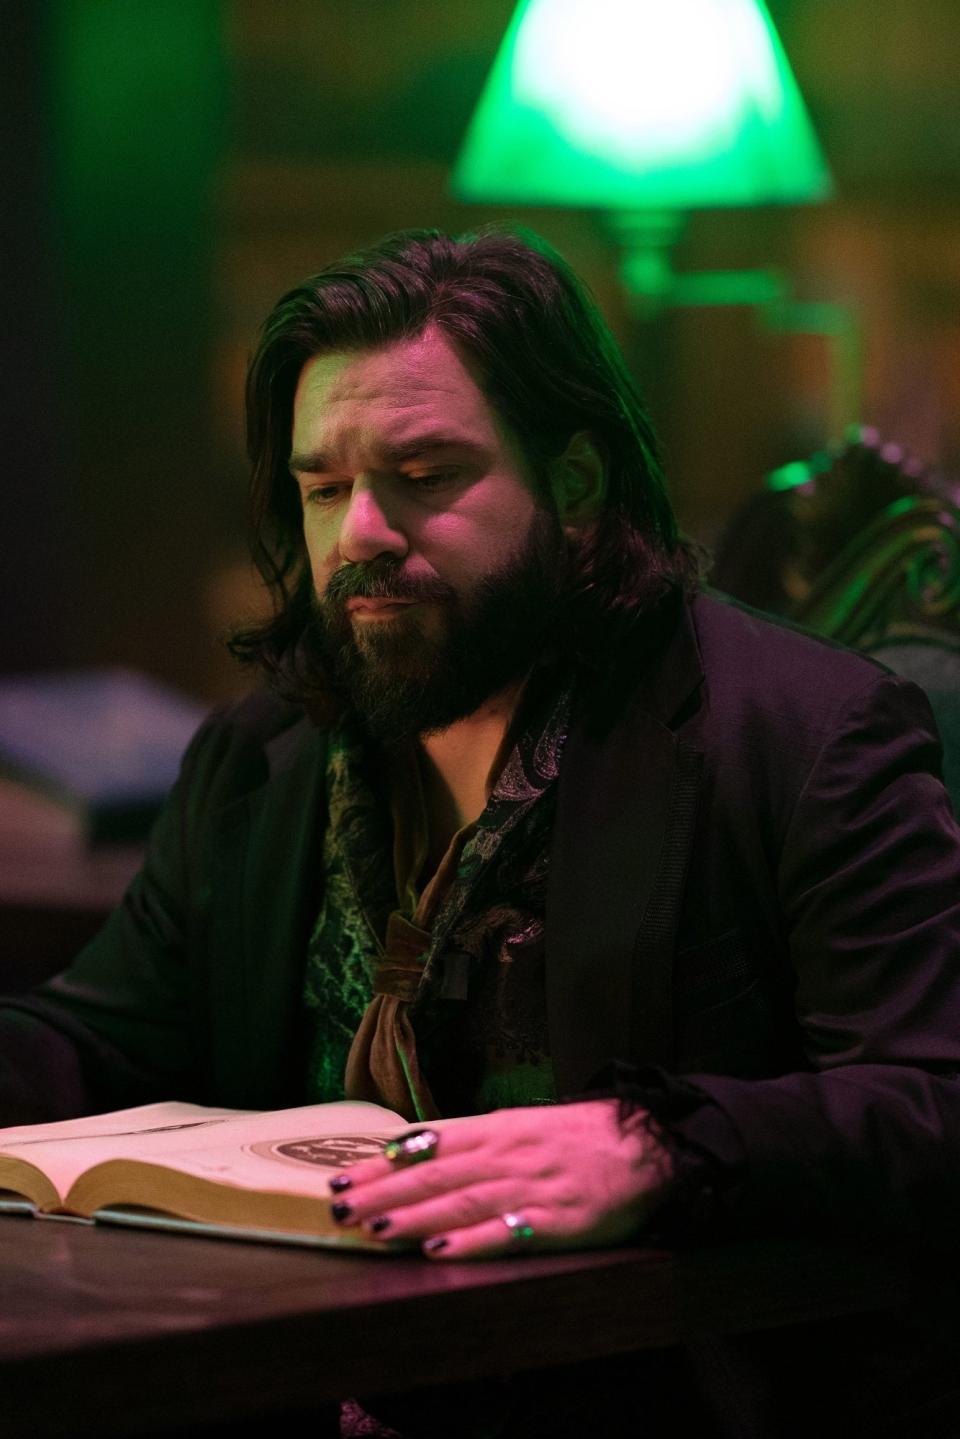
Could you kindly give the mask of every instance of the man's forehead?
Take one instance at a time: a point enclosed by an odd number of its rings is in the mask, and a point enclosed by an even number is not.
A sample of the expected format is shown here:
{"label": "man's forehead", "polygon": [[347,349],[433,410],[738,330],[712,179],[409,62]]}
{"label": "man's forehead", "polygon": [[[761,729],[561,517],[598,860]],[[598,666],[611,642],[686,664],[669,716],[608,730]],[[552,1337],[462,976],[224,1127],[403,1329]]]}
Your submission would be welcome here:
{"label": "man's forehead", "polygon": [[422,336],[373,349],[322,353],[306,361],[301,372],[294,403],[292,449],[300,455],[317,448],[331,451],[358,446],[371,449],[377,446],[391,451],[421,440],[435,448],[445,438],[487,443],[495,437],[496,423],[487,401],[452,346],[435,330]]}
{"label": "man's forehead", "polygon": [[453,394],[462,391],[480,394],[479,388],[456,349],[438,329],[431,327],[418,336],[391,341],[384,345],[317,353],[304,363],[298,382],[297,396],[310,395],[319,403],[333,403],[351,400],[415,396],[427,390]]}

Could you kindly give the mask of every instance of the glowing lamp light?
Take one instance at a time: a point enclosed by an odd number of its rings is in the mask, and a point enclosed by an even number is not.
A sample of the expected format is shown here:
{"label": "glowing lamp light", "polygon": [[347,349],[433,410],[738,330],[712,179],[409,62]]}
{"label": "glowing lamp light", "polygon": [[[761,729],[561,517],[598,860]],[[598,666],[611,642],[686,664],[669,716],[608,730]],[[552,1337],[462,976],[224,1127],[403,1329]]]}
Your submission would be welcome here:
{"label": "glowing lamp light", "polygon": [[467,133],[452,179],[454,193],[466,201],[589,206],[632,211],[799,202],[825,198],[831,188],[829,173],[794,77],[763,0],[520,0]]}

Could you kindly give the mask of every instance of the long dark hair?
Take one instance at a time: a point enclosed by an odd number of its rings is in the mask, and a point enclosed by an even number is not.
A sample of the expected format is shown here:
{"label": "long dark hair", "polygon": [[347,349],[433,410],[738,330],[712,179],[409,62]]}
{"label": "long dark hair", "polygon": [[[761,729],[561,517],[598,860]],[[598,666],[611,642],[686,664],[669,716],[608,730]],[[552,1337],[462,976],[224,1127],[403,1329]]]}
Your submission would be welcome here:
{"label": "long dark hair", "polygon": [[239,660],[261,666],[287,696],[316,703],[323,695],[322,661],[311,637],[314,622],[312,583],[303,540],[300,501],[288,469],[294,396],[303,364],[319,352],[370,348],[419,335],[431,324],[462,352],[491,406],[520,443],[534,475],[562,453],[574,432],[588,430],[606,454],[608,490],[602,516],[589,537],[576,545],[563,604],[579,649],[590,655],[624,621],[650,611],[670,590],[693,588],[699,576],[699,552],[679,535],[666,489],[656,439],[634,379],[586,287],[559,255],[533,233],[492,228],[456,237],[434,230],[406,230],[333,264],[283,296],[267,319],[248,374],[246,397],[248,447],[251,463],[251,542],[254,560],[274,599],[273,618],[235,633],[229,647]]}

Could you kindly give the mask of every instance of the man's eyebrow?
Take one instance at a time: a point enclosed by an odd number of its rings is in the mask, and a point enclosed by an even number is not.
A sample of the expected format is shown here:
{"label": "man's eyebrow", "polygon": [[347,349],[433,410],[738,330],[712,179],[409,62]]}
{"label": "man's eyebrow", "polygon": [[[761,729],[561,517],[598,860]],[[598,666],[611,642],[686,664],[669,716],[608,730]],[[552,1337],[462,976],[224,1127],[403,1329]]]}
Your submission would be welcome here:
{"label": "man's eyebrow", "polygon": [[[432,435],[380,446],[377,452],[378,466],[388,467],[428,457],[439,452],[455,451],[477,456],[486,455],[488,451],[487,447],[468,439],[454,435]],[[302,454],[292,453],[288,463],[293,474],[334,473],[337,467],[334,458],[322,451],[314,451]]]}

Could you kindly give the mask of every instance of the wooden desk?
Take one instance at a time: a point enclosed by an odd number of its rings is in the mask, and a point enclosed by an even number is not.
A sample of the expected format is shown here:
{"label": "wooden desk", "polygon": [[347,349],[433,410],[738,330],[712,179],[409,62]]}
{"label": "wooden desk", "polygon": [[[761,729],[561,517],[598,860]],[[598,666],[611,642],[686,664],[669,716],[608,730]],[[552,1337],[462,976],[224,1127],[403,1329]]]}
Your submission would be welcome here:
{"label": "wooden desk", "polygon": [[396,1392],[437,1382],[461,1380],[668,1345],[695,1334],[744,1332],[903,1304],[918,1283],[885,1255],[882,1263],[816,1243],[754,1243],[679,1255],[640,1249],[522,1258],[478,1264],[433,1264],[417,1256],[348,1255],[7,1217],[0,1220],[0,1423],[5,1439],[56,1439],[81,1432],[111,1436],[275,1414],[363,1393]]}

